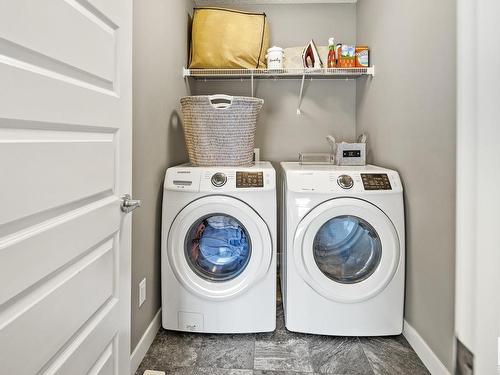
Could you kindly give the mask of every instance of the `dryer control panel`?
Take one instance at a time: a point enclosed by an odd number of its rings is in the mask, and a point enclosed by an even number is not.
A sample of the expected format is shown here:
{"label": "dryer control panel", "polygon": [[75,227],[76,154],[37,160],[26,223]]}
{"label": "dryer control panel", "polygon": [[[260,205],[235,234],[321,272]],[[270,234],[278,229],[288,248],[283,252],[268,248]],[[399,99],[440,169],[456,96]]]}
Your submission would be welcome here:
{"label": "dryer control panel", "polygon": [[360,167],[318,166],[302,166],[297,163],[284,163],[286,170],[287,189],[296,192],[323,193],[332,193],[345,195],[358,194],[390,194],[402,192],[402,185],[398,173],[394,171],[369,165]]}
{"label": "dryer control panel", "polygon": [[371,173],[369,174],[365,173],[361,173],[362,182],[365,190],[392,190],[391,183],[390,183],[388,175],[384,173],[380,174],[381,173]]}

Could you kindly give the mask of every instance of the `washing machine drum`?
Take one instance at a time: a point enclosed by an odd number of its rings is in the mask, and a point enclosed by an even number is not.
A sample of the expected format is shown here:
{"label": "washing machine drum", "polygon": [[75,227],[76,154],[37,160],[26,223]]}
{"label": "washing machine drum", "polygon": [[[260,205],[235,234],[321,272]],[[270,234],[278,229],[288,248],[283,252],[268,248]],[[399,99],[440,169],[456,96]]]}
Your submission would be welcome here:
{"label": "washing machine drum", "polygon": [[399,266],[400,254],[399,238],[393,224],[384,212],[374,205],[361,199],[349,198],[338,198],[322,203],[306,215],[299,224],[296,231],[293,250],[296,267],[304,280],[315,290],[327,298],[339,302],[351,303],[358,302],[374,297],[387,287]]}
{"label": "washing machine drum", "polygon": [[235,218],[228,215],[216,214],[201,218],[194,223],[186,236],[185,247],[186,257],[190,266],[195,273],[204,278],[215,281],[224,281],[232,279],[238,276],[246,267],[249,261],[251,254],[251,246],[249,236],[245,227]]}

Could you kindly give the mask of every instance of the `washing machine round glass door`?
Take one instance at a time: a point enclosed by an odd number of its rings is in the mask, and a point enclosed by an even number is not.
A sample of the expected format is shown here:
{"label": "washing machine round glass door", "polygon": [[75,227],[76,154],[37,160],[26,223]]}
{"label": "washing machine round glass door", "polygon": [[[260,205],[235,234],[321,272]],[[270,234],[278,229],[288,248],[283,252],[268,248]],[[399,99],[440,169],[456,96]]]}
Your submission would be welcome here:
{"label": "washing machine round glass door", "polygon": [[219,300],[232,298],[241,293],[254,284],[267,273],[271,264],[272,254],[272,242],[270,233],[266,223],[252,208],[238,199],[225,196],[208,196],[191,202],[176,217],[169,231],[167,249],[169,262],[176,277],[181,284],[192,292],[203,298]]}
{"label": "washing machine round glass door", "polygon": [[363,200],[351,198],[338,198],[322,203],[306,215],[297,227],[294,246],[294,256],[297,267],[306,282],[325,297],[338,302],[358,302],[371,298],[384,290],[394,275],[399,264],[400,254],[399,238],[393,224],[384,212],[374,205]]}
{"label": "washing machine round glass door", "polygon": [[193,223],[191,227],[186,234],[184,248],[187,261],[192,270],[200,277],[206,280],[217,282],[222,282],[232,280],[242,273],[247,266],[251,257],[252,248],[250,237],[246,228],[239,220],[229,214],[216,213],[201,217]]}

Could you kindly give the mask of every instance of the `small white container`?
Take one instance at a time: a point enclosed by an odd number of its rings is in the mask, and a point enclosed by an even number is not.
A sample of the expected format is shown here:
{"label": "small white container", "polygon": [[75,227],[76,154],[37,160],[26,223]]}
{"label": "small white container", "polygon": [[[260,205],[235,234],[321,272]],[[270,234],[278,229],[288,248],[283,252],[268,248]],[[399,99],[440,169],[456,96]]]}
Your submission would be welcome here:
{"label": "small white container", "polygon": [[281,47],[273,46],[267,50],[267,67],[270,71],[271,70],[283,69],[284,65],[284,51]]}

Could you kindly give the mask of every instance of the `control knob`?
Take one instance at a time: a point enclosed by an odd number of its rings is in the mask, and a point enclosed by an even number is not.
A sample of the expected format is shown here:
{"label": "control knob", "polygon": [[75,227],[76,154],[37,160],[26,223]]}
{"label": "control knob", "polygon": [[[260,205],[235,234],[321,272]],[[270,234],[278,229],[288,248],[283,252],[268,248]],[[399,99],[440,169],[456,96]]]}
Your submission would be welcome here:
{"label": "control knob", "polygon": [[353,187],[354,183],[353,179],[348,175],[342,175],[338,177],[337,182],[339,186],[343,189],[349,189]]}
{"label": "control knob", "polygon": [[227,181],[227,177],[224,173],[218,172],[219,173],[215,173],[211,178],[211,183],[216,187],[222,187]]}

